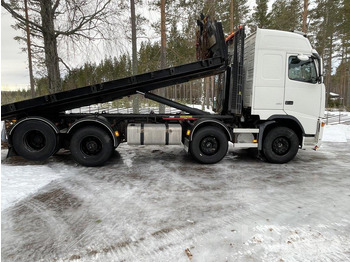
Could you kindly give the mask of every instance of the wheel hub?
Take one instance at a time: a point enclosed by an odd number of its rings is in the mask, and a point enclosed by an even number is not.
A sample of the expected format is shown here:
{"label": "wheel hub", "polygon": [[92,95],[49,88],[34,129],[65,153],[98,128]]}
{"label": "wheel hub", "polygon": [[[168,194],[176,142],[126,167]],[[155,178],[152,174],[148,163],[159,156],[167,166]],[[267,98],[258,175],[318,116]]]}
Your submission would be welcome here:
{"label": "wheel hub", "polygon": [[98,146],[96,142],[94,141],[89,141],[87,144],[87,149],[90,151],[95,151],[96,150]]}
{"label": "wheel hub", "polygon": [[87,155],[94,155],[98,154],[101,150],[102,148],[102,144],[100,140],[96,137],[89,136],[89,137],[84,138],[81,143],[81,151]]}
{"label": "wheel hub", "polygon": [[200,148],[202,152],[206,155],[212,155],[216,153],[218,149],[218,143],[215,137],[205,137],[202,141],[200,145]]}
{"label": "wheel hub", "polygon": [[38,151],[45,147],[46,141],[44,135],[40,132],[36,130],[32,130],[25,135],[24,140],[25,144],[29,149],[34,151]]}
{"label": "wheel hub", "polygon": [[273,142],[272,146],[273,152],[274,152],[278,155],[282,155],[286,154],[289,150],[290,146],[290,144],[289,140],[285,137],[277,137]]}

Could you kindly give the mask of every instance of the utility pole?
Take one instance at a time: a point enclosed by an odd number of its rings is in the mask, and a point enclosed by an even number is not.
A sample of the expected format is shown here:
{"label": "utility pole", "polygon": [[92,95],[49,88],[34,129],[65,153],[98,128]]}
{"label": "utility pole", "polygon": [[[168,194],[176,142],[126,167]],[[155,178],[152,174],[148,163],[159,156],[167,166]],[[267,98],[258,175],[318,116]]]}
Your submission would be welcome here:
{"label": "utility pole", "polygon": [[29,24],[28,7],[27,0],[24,0],[25,9],[26,27],[27,42],[28,58],[30,83],[31,93],[31,97],[34,98],[35,96],[34,82],[33,71],[32,63],[31,44],[30,33]]}
{"label": "utility pole", "polygon": [[[135,8],[135,4],[134,0],[130,0],[131,16],[132,36],[132,61],[133,75],[135,75],[138,73],[137,56],[137,47],[136,28],[136,19]],[[139,99],[138,95],[134,95],[133,100],[133,112],[134,114],[138,114],[139,112]]]}

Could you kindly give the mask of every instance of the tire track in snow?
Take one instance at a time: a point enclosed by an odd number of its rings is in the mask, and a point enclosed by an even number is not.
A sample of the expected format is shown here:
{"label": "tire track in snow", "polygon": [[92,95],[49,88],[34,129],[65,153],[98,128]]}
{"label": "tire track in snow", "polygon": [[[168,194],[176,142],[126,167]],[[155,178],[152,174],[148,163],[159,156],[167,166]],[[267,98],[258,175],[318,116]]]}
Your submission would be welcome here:
{"label": "tire track in snow", "polygon": [[[22,261],[24,256],[29,261],[136,261],[189,261],[184,251],[188,247],[193,255],[193,261],[244,261],[248,260],[269,261],[283,258],[289,261],[298,259],[307,261],[307,254],[312,254],[314,246],[325,251],[318,254],[318,261],[327,261],[333,256],[336,260],[346,259],[349,253],[349,220],[343,217],[349,212],[348,200],[349,177],[343,174],[350,167],[346,165],[348,147],[327,146],[335,155],[328,158],[327,154],[302,151],[293,163],[286,165],[272,165],[250,158],[246,159],[243,152],[236,157],[234,152],[218,165],[206,166],[193,163],[182,154],[175,156],[180,149],[163,149],[150,154],[148,148],[139,148],[132,157],[133,168],[124,163],[123,157],[113,160],[106,166],[96,169],[77,166],[70,161],[63,160],[59,166],[53,164],[51,168],[58,168],[62,164],[65,168],[74,170],[74,174],[52,184],[3,213],[3,261]],[[37,227],[28,227],[28,222],[40,217]],[[16,219],[15,209],[22,207],[23,214]],[[45,193],[61,189],[51,197],[45,198]],[[119,148],[122,157],[130,148]],[[331,168],[338,161],[343,162],[338,169]],[[46,235],[34,238],[34,234],[46,231]],[[62,203],[68,203],[69,208],[63,208]],[[38,196],[44,197],[41,202],[37,200]],[[53,223],[59,224],[51,230]],[[279,254],[281,249],[283,257]]]}

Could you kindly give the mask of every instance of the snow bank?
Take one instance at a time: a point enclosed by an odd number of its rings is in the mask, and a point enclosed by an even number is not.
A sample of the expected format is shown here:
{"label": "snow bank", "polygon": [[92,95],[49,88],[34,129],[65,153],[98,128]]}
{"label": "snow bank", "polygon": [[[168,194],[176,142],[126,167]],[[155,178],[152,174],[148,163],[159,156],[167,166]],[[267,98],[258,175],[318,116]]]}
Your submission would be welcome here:
{"label": "snow bank", "polygon": [[37,191],[42,187],[46,185],[52,181],[61,177],[56,171],[46,166],[24,166],[2,165],[1,168],[1,210],[3,210],[12,205],[13,205],[20,200]]}
{"label": "snow bank", "polygon": [[335,111],[327,110],[325,111],[325,115],[329,114],[327,115],[339,116],[339,114],[346,116],[350,116],[350,112],[345,111],[333,110]]}
{"label": "snow bank", "polygon": [[339,124],[337,125],[326,125],[325,127],[323,136],[322,141],[327,142],[347,142],[347,140],[350,140],[350,125]]}

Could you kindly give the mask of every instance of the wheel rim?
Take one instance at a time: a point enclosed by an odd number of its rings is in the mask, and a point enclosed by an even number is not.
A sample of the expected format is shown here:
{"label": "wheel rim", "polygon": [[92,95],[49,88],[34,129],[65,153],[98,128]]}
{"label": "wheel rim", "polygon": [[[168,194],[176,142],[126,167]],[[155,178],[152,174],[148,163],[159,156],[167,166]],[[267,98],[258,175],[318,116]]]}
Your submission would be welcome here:
{"label": "wheel rim", "polygon": [[277,154],[278,155],[284,155],[289,152],[290,146],[290,141],[285,137],[279,137],[275,139],[272,144],[272,148],[273,152]]}
{"label": "wheel rim", "polygon": [[207,137],[206,137],[201,140],[200,147],[201,152],[206,155],[214,155],[219,149],[219,144],[217,140],[214,136],[209,136]]}
{"label": "wheel rim", "polygon": [[88,136],[83,139],[81,143],[81,151],[86,155],[91,156],[96,155],[100,153],[102,149],[102,143],[97,137],[93,136]]}
{"label": "wheel rim", "polygon": [[44,134],[37,130],[34,130],[27,132],[24,137],[24,143],[29,150],[32,151],[39,151],[43,149],[45,147],[46,143],[46,139],[44,135]]}

